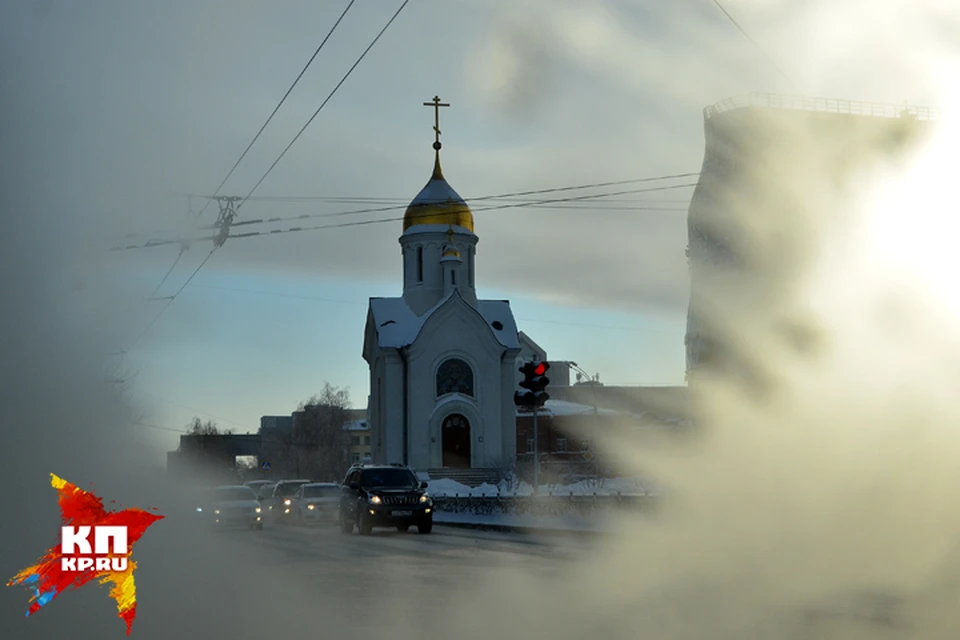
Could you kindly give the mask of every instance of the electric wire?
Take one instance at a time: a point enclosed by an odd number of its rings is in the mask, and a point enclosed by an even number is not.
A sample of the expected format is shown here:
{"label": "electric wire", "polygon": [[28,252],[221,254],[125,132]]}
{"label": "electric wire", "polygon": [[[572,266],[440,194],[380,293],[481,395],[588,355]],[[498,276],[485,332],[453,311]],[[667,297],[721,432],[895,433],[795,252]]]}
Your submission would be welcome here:
{"label": "electric wire", "polygon": [[323,107],[328,103],[373,47],[379,40],[407,5],[410,0],[405,0],[373,40],[362,53],[330,93],[278,157],[271,165],[263,175],[237,206],[237,211],[263,182],[319,114]]}
{"label": "electric wire", "polygon": [[318,55],[353,5],[356,0],[351,0],[345,8],[308,61],[273,110],[264,123],[217,188],[197,216],[198,219],[210,204],[219,194],[223,187],[239,166],[267,127]]}
{"label": "electric wire", "polygon": [[[318,115],[322,109],[339,89],[399,15],[409,2],[409,0],[405,0],[399,8],[350,68],[344,76],[293,139],[265,173],[245,197],[250,197],[271,172],[281,159]],[[160,311],[141,333],[137,337],[128,349],[137,344],[165,313],[180,294],[190,283],[218,249],[220,245],[215,246],[173,296],[169,297]],[[247,199],[243,198],[233,210],[237,212]],[[351,2],[347,9],[351,6]]]}
{"label": "electric wire", "polygon": [[216,251],[218,247],[214,247],[179,289],[173,295],[166,299],[166,302],[158,313],[128,346],[125,350],[130,350],[137,344],[165,313],[182,291],[186,288]]}
{"label": "electric wire", "polygon": [[[522,196],[564,192],[640,183],[653,182],[699,176],[699,172],[682,173],[622,180],[512,192],[481,196],[465,200],[470,203],[492,200],[503,200]],[[255,224],[273,224],[315,218],[325,218],[342,217],[407,209],[408,204],[398,204],[343,211],[339,212],[303,214],[295,216],[284,216],[265,219],[243,220],[232,223],[233,227]],[[135,245],[111,248],[111,250],[125,250],[158,246],[174,243],[174,240],[162,240],[158,241],[149,241],[143,245]],[[156,231],[146,234],[126,234],[123,239],[133,239],[139,237],[168,233],[168,231]],[[548,204],[555,201],[527,200],[521,203],[528,205],[539,205]],[[591,199],[604,198],[617,195],[617,193],[592,194]],[[199,228],[203,230],[211,230],[217,227],[211,226]],[[631,191],[622,193],[645,193],[646,189],[636,192]],[[394,200],[403,203],[407,201],[400,199]],[[300,197],[306,201],[311,197]]]}
{"label": "electric wire", "polygon": [[725,16],[740,32],[748,41],[750,41],[780,75],[784,77],[797,93],[802,93],[794,82],[786,73],[773,59],[757,41],[752,38],[749,34],[727,10],[719,0],[711,0]]}
{"label": "electric wire", "polygon": [[[372,220],[355,221],[300,227],[294,227],[286,229],[278,229],[267,231],[257,231],[234,235],[230,238],[237,239],[262,236],[269,236],[290,233],[349,227],[399,222],[405,218],[401,217],[380,218]],[[566,202],[584,200],[601,197],[608,194],[593,194],[584,196],[546,200],[534,204],[520,203],[510,203],[472,209],[474,213],[522,207],[536,206],[536,204],[548,204],[554,202]],[[669,190],[695,187],[696,183],[685,184],[617,192],[608,195],[621,195],[633,193]]]}

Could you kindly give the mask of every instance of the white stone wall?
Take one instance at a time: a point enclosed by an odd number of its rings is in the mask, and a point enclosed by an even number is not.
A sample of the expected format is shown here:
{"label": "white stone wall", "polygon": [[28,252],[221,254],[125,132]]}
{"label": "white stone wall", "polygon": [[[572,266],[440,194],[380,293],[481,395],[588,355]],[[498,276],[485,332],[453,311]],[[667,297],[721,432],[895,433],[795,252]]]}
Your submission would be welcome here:
{"label": "white stone wall", "polygon": [[[491,465],[502,456],[503,388],[501,361],[505,348],[496,340],[484,319],[465,302],[455,297],[450,304],[440,309],[426,322],[417,341],[410,349],[410,465],[420,469],[442,467],[442,448],[441,425],[445,417],[453,413],[461,413],[471,424],[471,466],[482,467]],[[451,357],[460,358],[471,366],[474,376],[474,398],[453,394],[436,398],[436,372],[441,363]]]}
{"label": "white stone wall", "polygon": [[[442,253],[449,240],[448,232],[450,228],[440,225],[420,225],[413,228],[400,237],[399,241],[402,248],[403,266],[403,296],[409,306],[417,315],[421,315],[440,302],[444,295],[444,269],[441,263]],[[460,227],[455,227],[453,239],[463,261],[461,272],[458,276],[458,288],[465,299],[475,305],[477,301],[475,286],[470,283],[469,272],[473,271],[475,279],[475,257],[478,240],[477,236]],[[423,282],[417,282],[417,248],[423,249]]]}

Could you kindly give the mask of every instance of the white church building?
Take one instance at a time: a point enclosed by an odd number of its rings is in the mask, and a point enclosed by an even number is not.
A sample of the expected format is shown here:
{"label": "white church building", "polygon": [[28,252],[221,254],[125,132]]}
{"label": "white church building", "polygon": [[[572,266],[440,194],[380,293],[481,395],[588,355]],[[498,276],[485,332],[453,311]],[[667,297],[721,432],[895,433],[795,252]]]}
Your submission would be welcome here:
{"label": "white church building", "polygon": [[[441,170],[439,132],[437,123],[434,168],[430,180],[406,209],[399,241],[402,255],[403,294],[394,298],[370,298],[362,352],[370,371],[369,420],[373,463],[403,463],[419,470],[446,468],[489,468],[516,455],[516,408],[513,400],[520,357],[546,357],[546,353],[519,331],[508,300],[478,300],[475,281],[478,238],[471,209],[445,179]],[[442,106],[437,98],[428,106]]]}

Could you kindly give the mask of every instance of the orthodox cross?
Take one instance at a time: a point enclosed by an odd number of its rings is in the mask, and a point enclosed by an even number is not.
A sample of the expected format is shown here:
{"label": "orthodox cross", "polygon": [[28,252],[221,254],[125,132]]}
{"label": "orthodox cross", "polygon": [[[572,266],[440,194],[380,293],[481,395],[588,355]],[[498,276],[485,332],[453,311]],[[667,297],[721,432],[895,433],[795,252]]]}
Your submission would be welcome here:
{"label": "orthodox cross", "polygon": [[423,103],[423,106],[432,106],[435,111],[435,124],[434,129],[436,137],[434,145],[434,148],[439,150],[440,146],[440,135],[441,133],[439,127],[439,107],[449,107],[450,103],[442,103],[439,97],[435,96],[432,101]]}

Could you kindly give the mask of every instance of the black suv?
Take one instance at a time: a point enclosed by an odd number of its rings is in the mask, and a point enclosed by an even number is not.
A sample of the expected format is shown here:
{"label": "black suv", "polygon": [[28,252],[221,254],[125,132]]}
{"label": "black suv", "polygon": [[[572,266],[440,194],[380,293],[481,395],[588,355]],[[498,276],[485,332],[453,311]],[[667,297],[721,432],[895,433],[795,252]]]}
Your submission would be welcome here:
{"label": "black suv", "polygon": [[395,527],[399,531],[407,531],[411,525],[416,525],[420,534],[428,534],[432,531],[434,504],[425,491],[428,483],[420,482],[412,470],[402,465],[353,465],[348,471],[343,482],[339,511],[340,530],[346,534],[352,533],[355,525],[361,534],[369,535],[374,527]]}

